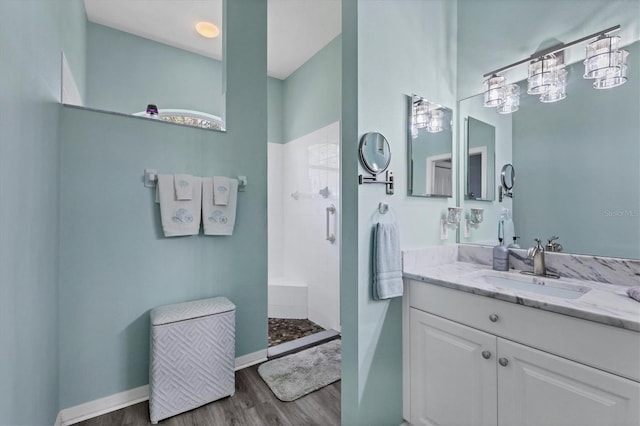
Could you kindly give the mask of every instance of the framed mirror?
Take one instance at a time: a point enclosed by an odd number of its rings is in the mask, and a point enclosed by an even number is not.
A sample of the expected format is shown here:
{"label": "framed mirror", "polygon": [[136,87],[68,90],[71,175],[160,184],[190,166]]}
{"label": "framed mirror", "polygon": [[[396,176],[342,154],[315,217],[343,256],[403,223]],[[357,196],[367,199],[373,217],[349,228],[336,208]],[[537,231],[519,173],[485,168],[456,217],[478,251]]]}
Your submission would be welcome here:
{"label": "framed mirror", "polygon": [[408,138],[408,192],[410,196],[429,197],[451,197],[452,193],[454,160],[452,156],[453,149],[452,124],[453,111],[441,105],[431,102],[420,96],[414,95],[409,97]]}
{"label": "framed mirror", "polygon": [[375,132],[368,132],[361,139],[359,147],[359,157],[362,165],[367,171],[375,176],[386,170],[389,165],[391,158],[391,154],[389,144],[387,140],[382,134]]}
{"label": "framed mirror", "polygon": [[63,40],[62,77],[62,103],[71,105],[153,119],[158,121],[224,131],[225,91],[222,53],[223,41],[223,0],[166,0],[160,1],[100,0],[65,0],[67,9],[65,25],[81,28],[77,33],[85,34],[82,40]]}
{"label": "framed mirror", "polygon": [[466,124],[466,183],[465,198],[470,200],[485,201],[493,201],[495,197],[495,138],[496,130],[494,126],[477,119],[470,116],[465,118]]}

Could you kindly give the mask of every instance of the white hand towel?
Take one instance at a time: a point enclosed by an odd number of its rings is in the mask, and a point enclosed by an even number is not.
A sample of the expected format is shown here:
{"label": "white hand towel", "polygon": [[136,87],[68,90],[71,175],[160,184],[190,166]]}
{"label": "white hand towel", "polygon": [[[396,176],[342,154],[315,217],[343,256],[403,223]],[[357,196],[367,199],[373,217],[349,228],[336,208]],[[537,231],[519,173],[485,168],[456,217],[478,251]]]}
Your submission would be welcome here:
{"label": "white hand towel", "polygon": [[229,199],[227,205],[222,206],[214,204],[213,178],[203,178],[202,181],[203,190],[202,195],[202,205],[204,232],[205,235],[232,235],[234,229],[237,203],[238,181],[235,179],[229,179]]}
{"label": "white hand towel", "polygon": [[227,177],[217,176],[213,176],[213,195],[214,205],[221,206],[225,206],[229,204],[230,190],[229,183],[230,181]]}
{"label": "white hand towel", "polygon": [[169,237],[187,235],[196,235],[199,233],[201,216],[201,189],[202,191],[201,179],[197,177],[192,177],[192,189],[191,200],[182,201],[176,199],[176,195],[173,175],[158,175],[157,188],[157,198],[159,199],[162,225],[165,237]]}
{"label": "white hand towel", "polygon": [[373,296],[374,300],[379,300],[392,298],[402,296],[403,292],[402,269],[402,263],[398,229],[395,223],[379,223],[374,227],[373,250]]}
{"label": "white hand towel", "polygon": [[193,176],[185,174],[174,174],[174,184],[175,188],[176,200],[182,201],[191,200],[193,199]]}

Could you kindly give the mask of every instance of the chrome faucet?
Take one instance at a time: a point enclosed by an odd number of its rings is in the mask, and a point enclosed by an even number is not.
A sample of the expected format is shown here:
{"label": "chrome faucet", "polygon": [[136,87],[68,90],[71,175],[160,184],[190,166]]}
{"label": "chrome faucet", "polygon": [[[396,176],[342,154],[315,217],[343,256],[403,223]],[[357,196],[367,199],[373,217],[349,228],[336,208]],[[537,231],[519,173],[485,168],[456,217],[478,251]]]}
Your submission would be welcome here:
{"label": "chrome faucet", "polygon": [[545,255],[545,250],[541,243],[541,240],[538,238],[534,238],[535,243],[536,241],[536,246],[528,249],[527,251],[527,255],[529,258],[533,258],[534,267],[533,274],[539,276],[546,276]]}

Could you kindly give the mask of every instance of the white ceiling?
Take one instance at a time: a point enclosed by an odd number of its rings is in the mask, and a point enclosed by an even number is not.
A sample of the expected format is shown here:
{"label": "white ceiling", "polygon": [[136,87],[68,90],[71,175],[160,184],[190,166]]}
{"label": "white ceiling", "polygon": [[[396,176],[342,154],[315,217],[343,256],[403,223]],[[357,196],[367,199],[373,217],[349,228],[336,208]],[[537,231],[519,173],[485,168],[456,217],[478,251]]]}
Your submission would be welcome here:
{"label": "white ceiling", "polygon": [[[217,59],[222,58],[222,46],[221,37],[214,39],[206,39],[198,35],[195,30],[195,24],[199,21],[206,20],[214,23],[222,29],[222,0],[84,0],[88,21],[130,33],[172,46]],[[281,79],[286,78],[341,32],[341,0],[268,0],[268,26],[267,37],[268,51],[267,70],[269,75]]]}

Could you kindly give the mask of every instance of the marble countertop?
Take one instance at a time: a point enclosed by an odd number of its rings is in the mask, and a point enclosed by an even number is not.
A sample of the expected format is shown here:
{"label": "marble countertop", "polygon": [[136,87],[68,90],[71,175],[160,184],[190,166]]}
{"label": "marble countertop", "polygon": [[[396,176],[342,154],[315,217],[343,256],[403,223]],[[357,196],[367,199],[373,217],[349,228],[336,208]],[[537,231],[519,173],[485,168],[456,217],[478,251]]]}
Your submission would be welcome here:
{"label": "marble countertop", "polygon": [[[491,267],[483,264],[460,261],[449,258],[447,263],[434,264],[430,262],[404,261],[404,277],[509,302],[601,323],[634,331],[640,332],[640,303],[630,298],[626,294],[628,286],[609,284],[599,282],[562,277],[562,281],[590,288],[589,292],[577,299],[567,299],[511,289],[485,283],[471,282],[470,276],[480,271],[492,271]],[[519,270],[510,270],[515,275],[519,275]]]}

